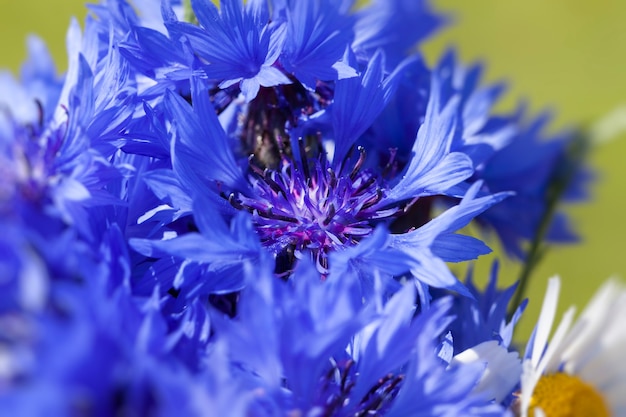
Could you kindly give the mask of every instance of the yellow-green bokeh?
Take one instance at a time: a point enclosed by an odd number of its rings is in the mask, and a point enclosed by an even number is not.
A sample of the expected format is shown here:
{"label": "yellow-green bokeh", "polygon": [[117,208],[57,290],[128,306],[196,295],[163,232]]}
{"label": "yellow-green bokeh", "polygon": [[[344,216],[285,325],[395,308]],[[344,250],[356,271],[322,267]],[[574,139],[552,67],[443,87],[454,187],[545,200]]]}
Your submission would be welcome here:
{"label": "yellow-green bokeh", "polygon": [[22,60],[26,58],[25,40],[28,34],[35,34],[46,40],[60,69],[66,69],[65,40],[65,34],[72,16],[82,22],[86,13],[85,0],[24,0],[20,1],[8,0],[0,0],[0,50],[2,54],[0,60],[0,68],[8,68],[16,72]]}
{"label": "yellow-green bokeh", "polygon": [[[510,91],[500,108],[509,110],[522,98],[527,99],[532,109],[551,108],[555,115],[555,127],[574,125],[590,126],[617,107],[626,105],[626,13],[626,2],[615,0],[600,0],[593,2],[582,0],[555,1],[535,0],[514,1],[508,0],[436,0],[435,5],[451,14],[454,23],[426,46],[425,51],[431,63],[448,46],[454,46],[465,63],[483,59],[486,65],[486,78],[491,81],[502,80],[509,82]],[[547,278],[557,272],[564,279],[562,306],[573,303],[582,306],[604,279],[613,274],[626,276],[626,254],[621,241],[626,235],[626,224],[621,217],[626,210],[626,182],[621,181],[626,172],[626,164],[622,160],[626,152],[626,134],[612,142],[598,147],[592,152],[591,161],[597,172],[597,182],[592,190],[592,201],[569,209],[574,225],[582,237],[580,245],[553,248],[535,273],[529,292],[533,297],[523,332],[528,332],[528,328],[536,316]],[[36,33],[47,40],[60,67],[65,69],[64,34],[72,14],[82,20],[86,12],[82,0],[46,0],[17,2],[8,0],[0,0],[0,38],[2,54],[0,66],[16,70],[25,55],[24,40],[27,33]],[[512,282],[518,271],[515,263],[503,261],[502,275],[506,282]],[[478,261],[478,272],[484,274],[492,260],[488,258]]]}

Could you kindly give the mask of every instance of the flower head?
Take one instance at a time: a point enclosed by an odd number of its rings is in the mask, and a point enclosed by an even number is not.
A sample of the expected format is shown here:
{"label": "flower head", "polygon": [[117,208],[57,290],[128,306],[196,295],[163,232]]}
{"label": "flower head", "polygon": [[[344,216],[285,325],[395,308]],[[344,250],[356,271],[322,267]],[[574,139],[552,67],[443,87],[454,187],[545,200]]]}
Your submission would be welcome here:
{"label": "flower head", "polygon": [[[479,87],[480,66],[463,68],[450,52],[431,70],[414,48],[443,21],[423,0],[162,0],[103,0],[90,8],[83,32],[74,20],[68,33],[69,70],[58,78],[40,42],[30,40],[31,57],[19,83],[1,73],[0,136],[0,262],[0,409],[12,415],[94,415],[345,416],[507,416],[522,364],[511,346],[511,332],[524,306],[507,322],[505,307],[515,289],[495,290],[495,271],[485,292],[461,282],[447,264],[475,259],[491,250],[481,239],[457,233],[478,217],[494,227],[499,213],[514,219],[521,209],[512,204],[490,217],[485,213],[511,196],[536,208],[519,228],[526,232],[547,209],[536,197],[549,188],[564,147],[535,143],[541,123],[520,134],[516,116],[490,116],[502,86]],[[570,313],[546,349],[555,295],[552,289],[521,376],[521,413],[563,413],[572,393],[611,413],[625,414],[623,368],[616,359],[626,334],[617,325],[624,315],[624,291],[603,290],[569,334]],[[567,384],[568,394],[553,395],[555,382]]]}
{"label": "flower head", "polygon": [[273,66],[280,54],[285,41],[286,27],[282,22],[270,22],[268,3],[263,0],[251,0],[244,5],[242,0],[225,0],[220,3],[220,10],[210,1],[193,0],[192,4],[200,27],[182,22],[172,22],[168,25],[171,31],[188,39],[193,49],[207,64],[207,74],[211,79],[219,80],[220,89],[238,84],[247,102],[255,98],[261,86],[269,87],[277,85],[290,83],[289,79],[278,69]]}
{"label": "flower head", "polygon": [[[439,300],[429,309],[416,315],[416,289],[408,284],[389,299],[383,292],[377,293],[365,305],[353,296],[359,279],[350,273],[339,276],[329,275],[326,281],[320,281],[314,265],[304,262],[299,264],[291,280],[284,282],[271,276],[271,265],[261,263],[254,272],[255,278],[241,293],[238,316],[231,319],[216,317],[215,336],[223,349],[210,355],[232,364],[228,386],[237,390],[241,406],[248,410],[274,410],[278,413],[333,415],[361,415],[376,414],[400,416],[411,415],[419,411],[438,416],[465,413],[480,415],[500,415],[504,409],[489,398],[473,392],[474,386],[483,373],[483,365],[458,363],[452,368],[439,356],[440,336],[453,319],[448,313],[452,300]],[[224,386],[219,389],[228,395],[228,388]]]}
{"label": "flower head", "polygon": [[[284,6],[279,6],[276,14],[285,13],[288,27],[280,61],[283,67],[309,89],[314,90],[318,80],[328,81],[357,76],[357,71],[344,61],[344,54],[354,35],[354,19],[347,15],[346,7],[342,2],[326,0],[304,1],[286,0]],[[275,5],[281,4],[277,1]]]}
{"label": "flower head", "polygon": [[[211,207],[229,222],[236,212],[247,214],[261,243],[276,260],[276,273],[289,276],[297,260],[307,258],[314,260],[320,273],[328,274],[330,254],[344,252],[346,258],[360,252],[358,246],[379,227],[387,228],[413,204],[421,204],[420,198],[440,194],[472,173],[471,161],[463,154],[450,151],[455,122],[453,100],[442,109],[436,92],[428,105],[427,117],[416,136],[411,162],[401,172],[367,165],[367,151],[361,147],[354,156],[355,142],[384,105],[396,78],[384,79],[382,75],[382,56],[376,55],[362,76],[337,82],[334,101],[327,107],[318,97],[303,89],[293,96],[292,85],[261,89],[257,97],[247,106],[246,120],[237,135],[260,143],[260,151],[249,156],[245,165],[236,143],[224,128],[211,102],[208,87],[204,81],[195,77],[191,81],[191,105],[178,95],[168,93],[164,103],[167,118],[171,121],[170,134],[173,138],[172,163],[178,185],[164,184],[164,177],[148,175],[150,187],[170,195],[172,203],[181,190],[186,190],[194,201],[193,216],[199,223]],[[476,239],[468,238],[461,242],[450,235],[468,223],[474,216],[507,197],[507,193],[477,198],[481,184],[477,183],[467,191],[465,202],[439,219],[415,231],[416,224],[398,227],[386,245],[408,254],[399,258],[395,274],[412,270],[416,278],[430,285],[442,285],[448,288],[462,288],[440,260],[431,256],[430,247],[444,254],[444,259],[455,262],[474,258],[490,250]],[[149,257],[158,253],[179,256],[190,255],[187,261],[211,263],[210,257],[191,256],[183,246],[186,236],[148,245],[161,248],[156,252],[141,249],[135,240],[134,247]],[[316,118],[298,115],[297,109],[303,110],[300,98],[320,109]],[[267,158],[265,140],[275,141],[277,159]],[[348,91],[364,98],[360,106],[349,106]],[[464,252],[448,256],[463,244]],[[392,151],[388,166],[394,165]],[[314,125],[318,133],[314,135],[310,133]],[[367,95],[375,98],[366,102]],[[275,106],[268,106],[269,99]],[[352,255],[345,251],[352,248]]]}
{"label": "flower head", "polygon": [[626,391],[626,369],[620,359],[626,339],[623,323],[626,313],[626,291],[616,281],[609,281],[600,288],[578,319],[574,321],[574,308],[568,309],[548,344],[548,337],[553,324],[560,285],[559,278],[552,278],[549,283],[539,319],[533,336],[529,342],[523,367],[519,405],[522,416],[543,415],[547,417],[576,416],[618,416],[626,414],[626,403],[622,394]]}

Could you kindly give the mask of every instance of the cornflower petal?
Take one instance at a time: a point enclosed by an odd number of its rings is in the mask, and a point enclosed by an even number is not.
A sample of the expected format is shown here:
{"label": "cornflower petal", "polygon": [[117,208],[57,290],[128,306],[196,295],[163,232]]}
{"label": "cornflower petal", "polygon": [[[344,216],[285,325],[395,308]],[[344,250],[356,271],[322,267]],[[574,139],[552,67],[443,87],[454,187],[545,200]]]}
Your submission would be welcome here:
{"label": "cornflower petal", "polygon": [[[432,286],[437,287],[449,288],[462,291],[465,295],[472,296],[458,281],[445,266],[444,261],[456,261],[467,260],[466,256],[472,259],[485,253],[486,247],[482,242],[473,239],[455,238],[453,233],[465,226],[477,215],[510,195],[509,193],[503,193],[475,198],[482,184],[478,182],[471,187],[459,204],[438,216],[420,228],[401,234],[392,234],[389,238],[389,246],[411,256],[419,266],[412,269],[412,273],[420,280]],[[436,251],[441,251],[443,255],[455,254],[447,258],[438,258],[433,255]],[[469,247],[463,246],[469,243],[473,245]],[[455,250],[455,245],[463,245]]]}
{"label": "cornflower petal", "polygon": [[[517,288],[517,283],[503,290],[498,290],[497,285],[498,263],[494,261],[488,283],[484,290],[479,290],[473,282],[472,276],[473,270],[469,270],[464,283],[473,297],[455,297],[453,312],[457,318],[450,329],[454,336],[453,345],[456,353],[469,349],[484,342],[494,340],[503,346],[508,347],[512,344],[513,331],[529,300],[525,300],[518,306],[511,306],[516,308],[514,315],[508,321],[507,317],[509,304]],[[433,298],[448,296],[447,292],[441,291],[440,294],[434,293]]]}
{"label": "cornflower petal", "polygon": [[251,0],[244,6],[241,0],[222,0],[221,5],[221,13],[210,1],[192,0],[192,6],[202,28],[182,22],[172,22],[167,26],[170,31],[187,37],[193,50],[208,64],[206,71],[209,77],[219,81],[224,88],[235,83],[241,83],[242,92],[247,102],[255,98],[260,85],[271,86],[291,83],[286,76],[272,67],[281,52],[286,33],[284,22],[269,22],[269,13],[266,1]]}
{"label": "cornflower petal", "polygon": [[315,89],[316,80],[329,81],[357,76],[357,71],[346,63],[341,62],[345,52],[352,40],[354,19],[341,13],[341,4],[328,0],[317,0],[295,1],[286,1],[285,9],[287,20],[287,34],[280,61],[284,68],[295,75],[298,80],[309,89]]}
{"label": "cornflower petal", "polygon": [[199,188],[202,183],[210,189],[214,189],[217,183],[226,184],[230,189],[237,190],[246,189],[247,185],[241,171],[236,162],[226,135],[220,124],[206,92],[206,87],[201,80],[194,78],[192,84],[193,109],[181,96],[168,92],[165,101],[166,108],[173,122],[175,135],[172,147],[172,156],[174,170],[179,176],[184,186],[188,187],[193,193],[204,193],[206,189]]}
{"label": "cornflower petal", "polygon": [[[353,356],[358,364],[359,377],[351,393],[351,402],[355,402],[362,398],[370,388],[375,385],[376,381],[388,374],[397,371],[410,360],[415,347],[416,341],[424,329],[420,326],[424,321],[414,320],[416,292],[415,287],[411,285],[406,285],[385,304],[381,316],[369,323],[355,338]],[[428,315],[434,313],[434,309],[424,314]]]}
{"label": "cornflower petal", "polygon": [[335,148],[332,160],[337,164],[343,161],[348,151],[359,137],[383,110],[396,84],[395,77],[383,78],[384,70],[384,55],[379,50],[368,63],[366,70],[361,76],[337,81],[332,109],[330,109],[335,140]]}
{"label": "cornflower petal", "polygon": [[451,145],[456,133],[458,98],[451,98],[441,110],[439,84],[437,76],[433,74],[432,79],[431,94],[429,100],[424,122],[419,129],[412,150],[412,156],[400,179],[379,204],[383,206],[390,203],[426,195],[445,194],[450,188],[471,176],[474,170],[471,159],[465,154],[458,152],[451,152]]}
{"label": "cornflower petal", "polygon": [[356,12],[357,20],[355,30],[355,39],[352,47],[361,55],[370,57],[379,49],[383,49],[388,58],[388,64],[393,67],[408,55],[410,51],[420,40],[425,38],[440,26],[446,20],[441,16],[437,15],[431,11],[428,2],[424,0],[374,0]]}

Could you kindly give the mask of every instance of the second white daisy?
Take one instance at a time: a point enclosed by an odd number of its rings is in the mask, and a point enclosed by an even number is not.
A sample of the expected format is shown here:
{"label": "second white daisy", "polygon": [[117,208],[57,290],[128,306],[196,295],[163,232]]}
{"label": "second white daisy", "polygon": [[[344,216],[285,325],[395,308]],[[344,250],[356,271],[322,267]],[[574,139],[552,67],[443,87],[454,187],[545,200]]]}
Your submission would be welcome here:
{"label": "second white daisy", "polygon": [[626,416],[626,363],[623,359],[623,352],[626,348],[626,290],[614,280],[610,280],[601,287],[578,319],[574,322],[575,308],[568,309],[549,342],[549,337],[554,321],[561,281],[556,277],[550,279],[539,319],[532,337],[528,344],[522,372],[519,404],[521,417],[534,416],[561,417],[591,417]]}

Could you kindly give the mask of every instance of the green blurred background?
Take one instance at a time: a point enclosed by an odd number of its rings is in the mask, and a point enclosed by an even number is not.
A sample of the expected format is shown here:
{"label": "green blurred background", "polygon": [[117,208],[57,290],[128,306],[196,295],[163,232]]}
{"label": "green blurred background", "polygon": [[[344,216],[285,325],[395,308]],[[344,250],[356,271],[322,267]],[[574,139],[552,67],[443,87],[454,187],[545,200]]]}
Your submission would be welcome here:
{"label": "green blurred background", "polygon": [[[522,99],[527,99],[533,110],[552,109],[555,116],[554,128],[576,125],[592,126],[620,106],[626,106],[626,26],[626,2],[615,0],[600,0],[593,2],[582,0],[556,1],[534,0],[476,0],[472,1],[436,0],[434,4],[453,18],[453,23],[424,47],[432,63],[445,48],[454,45],[465,63],[481,60],[486,63],[486,79],[492,81],[506,81],[510,87],[509,93],[500,105],[500,110],[510,110]],[[563,279],[561,310],[572,303],[582,307],[593,291],[608,277],[614,275],[622,277],[626,274],[626,254],[621,243],[626,233],[626,224],[620,216],[626,212],[626,182],[622,181],[626,168],[623,158],[626,153],[626,134],[620,134],[612,141],[594,147],[590,160],[597,173],[597,180],[591,192],[591,201],[567,209],[583,241],[577,245],[552,248],[534,274],[529,290],[532,299],[519,335],[526,335],[536,318],[547,279],[558,272]],[[46,39],[61,70],[65,70],[64,35],[71,15],[82,21],[86,13],[83,0],[52,0],[24,1],[0,0],[0,39],[2,54],[0,66],[16,71],[25,56],[24,38],[32,32]],[[512,283],[519,272],[518,264],[502,259],[501,276],[504,283]],[[486,275],[494,256],[482,258],[477,263],[477,274]]]}

